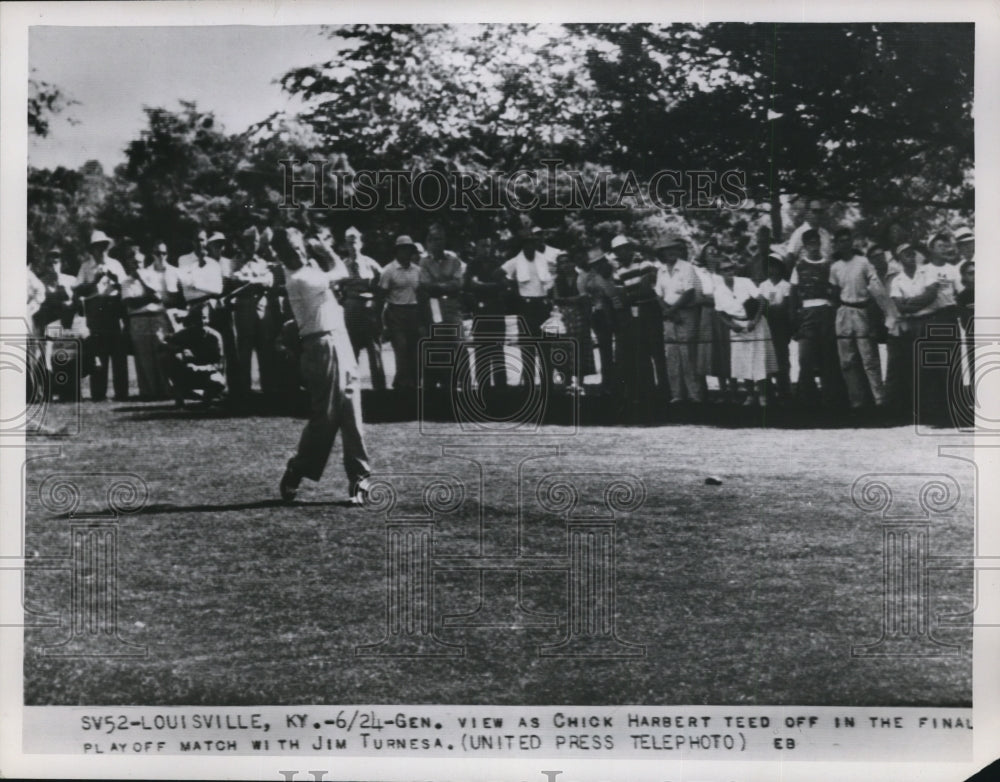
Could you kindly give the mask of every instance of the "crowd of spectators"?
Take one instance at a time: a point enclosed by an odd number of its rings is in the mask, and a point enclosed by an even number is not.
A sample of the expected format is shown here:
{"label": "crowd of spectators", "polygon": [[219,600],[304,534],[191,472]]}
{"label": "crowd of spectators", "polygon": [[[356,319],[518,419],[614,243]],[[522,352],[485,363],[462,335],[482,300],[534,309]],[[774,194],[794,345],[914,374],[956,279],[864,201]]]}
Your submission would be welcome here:
{"label": "crowd of spectators", "polygon": [[[895,246],[882,246],[844,226],[828,226],[822,203],[811,202],[803,221],[782,244],[770,242],[765,228],[752,242],[711,235],[697,244],[679,232],[665,229],[640,240],[620,232],[604,246],[592,247],[526,225],[509,237],[484,236],[453,251],[440,224],[430,225],[421,244],[406,234],[395,237],[393,258],[379,262],[365,254],[364,236],[352,227],[338,237],[325,229],[308,238],[309,260],[328,274],[341,305],[351,344],[374,390],[458,392],[541,382],[548,393],[597,394],[628,404],[651,398],[668,405],[722,403],[763,406],[796,402],[830,410],[875,408],[909,413],[916,401],[931,410],[946,403],[948,374],[921,364],[920,342],[929,339],[948,350],[964,383],[973,379],[972,351],[960,349],[973,335],[975,251],[972,229],[960,225],[922,240],[892,233]],[[251,227],[236,237],[201,229],[190,252],[173,255],[166,240],[144,245],[93,230],[88,256],[71,275],[64,272],[59,244],[31,264],[28,276],[28,308],[43,364],[51,365],[51,340],[80,337],[79,365],[93,402],[107,399],[109,376],[114,399],[196,401],[237,405],[253,396],[276,397],[296,388],[294,326],[268,228]],[[56,398],[79,398],[83,391],[66,383],[53,387]],[[451,362],[426,362],[429,347],[450,349]],[[571,344],[572,350],[546,349],[549,344]]]}

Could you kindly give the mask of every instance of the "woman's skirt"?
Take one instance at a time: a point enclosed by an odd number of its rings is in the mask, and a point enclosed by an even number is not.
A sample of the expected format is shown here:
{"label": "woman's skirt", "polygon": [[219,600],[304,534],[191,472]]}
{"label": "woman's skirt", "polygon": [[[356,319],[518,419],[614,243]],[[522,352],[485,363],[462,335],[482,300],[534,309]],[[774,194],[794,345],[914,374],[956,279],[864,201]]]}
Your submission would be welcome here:
{"label": "woman's skirt", "polygon": [[768,376],[776,373],[778,369],[775,353],[766,319],[761,318],[754,330],[749,332],[731,332],[731,376],[736,379],[756,381],[766,380]]}

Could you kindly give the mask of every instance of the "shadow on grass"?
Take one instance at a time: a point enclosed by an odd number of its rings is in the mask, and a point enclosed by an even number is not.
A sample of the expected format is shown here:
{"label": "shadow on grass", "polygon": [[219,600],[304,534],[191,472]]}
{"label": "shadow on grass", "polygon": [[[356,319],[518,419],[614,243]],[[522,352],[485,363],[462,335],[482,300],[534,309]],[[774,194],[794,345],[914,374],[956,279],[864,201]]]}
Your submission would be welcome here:
{"label": "shadow on grass", "polygon": [[[126,515],[130,517],[134,516],[194,513],[202,512],[219,513],[254,510],[272,508],[285,509],[331,507],[354,508],[359,507],[347,500],[315,501],[298,501],[288,502],[275,498],[236,503],[198,503],[186,505],[179,505],[171,503],[153,503]],[[71,514],[60,514],[47,517],[52,520],[59,519],[71,519],[75,517]]]}
{"label": "shadow on grass", "polygon": [[[795,399],[761,408],[729,403],[687,403],[671,404],[660,398],[648,397],[632,404],[615,397],[589,395],[575,401],[565,394],[553,394],[535,411],[526,413],[532,425],[638,426],[693,425],[727,429],[754,428],[787,429],[873,429],[914,426],[913,411],[867,409],[860,411],[821,408]],[[261,417],[288,417],[302,419],[308,416],[308,399],[304,394],[269,397],[256,393],[244,399],[219,401],[210,405],[193,403],[181,408],[169,403],[128,404],[112,408],[111,412],[129,414],[131,420],[204,420]],[[393,390],[377,391],[365,389],[362,393],[363,421],[372,424],[418,421],[452,424],[468,413],[454,395],[444,392],[428,392],[420,401],[413,393]],[[514,391],[496,392],[493,402],[497,411],[520,410],[523,399]],[[929,428],[954,429],[945,409],[921,423]]]}

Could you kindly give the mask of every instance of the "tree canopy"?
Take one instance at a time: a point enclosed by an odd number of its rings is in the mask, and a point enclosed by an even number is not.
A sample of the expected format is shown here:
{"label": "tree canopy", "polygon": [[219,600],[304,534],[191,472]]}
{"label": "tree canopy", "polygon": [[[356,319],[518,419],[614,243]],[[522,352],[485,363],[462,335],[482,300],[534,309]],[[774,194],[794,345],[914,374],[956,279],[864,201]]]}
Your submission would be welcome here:
{"label": "tree canopy", "polygon": [[[544,161],[558,159],[588,186],[604,175],[619,183],[631,176],[642,183],[661,170],[743,172],[747,200],[740,209],[686,214],[719,227],[769,218],[776,237],[781,235],[781,206],[789,197],[829,199],[871,230],[893,219],[918,232],[956,215],[969,219],[974,205],[973,30],[972,24],[718,24],[478,25],[360,25],[322,29],[330,44],[329,60],[282,74],[280,85],[305,106],[297,114],[266,117],[244,134],[226,133],[209,110],[182,101],[179,108],[147,107],[147,127],[127,146],[125,163],[102,181],[99,199],[67,171],[32,172],[32,224],[40,231],[63,221],[100,219],[135,238],[183,241],[202,223],[233,233],[252,223],[324,225],[340,230],[353,223],[372,234],[420,233],[433,218],[465,236],[520,218],[512,213],[447,210],[432,216],[410,200],[400,209],[344,212],[286,208],[284,160],[326,160],[328,181],[354,171],[425,170],[482,174],[523,169],[543,172],[537,187],[568,188],[567,181],[546,182]],[[529,211],[534,222],[558,227],[636,222],[650,217],[649,206],[637,203],[610,214],[582,207]],[[47,118],[66,104],[59,88],[37,81],[29,105],[29,126],[41,136],[48,130]]]}

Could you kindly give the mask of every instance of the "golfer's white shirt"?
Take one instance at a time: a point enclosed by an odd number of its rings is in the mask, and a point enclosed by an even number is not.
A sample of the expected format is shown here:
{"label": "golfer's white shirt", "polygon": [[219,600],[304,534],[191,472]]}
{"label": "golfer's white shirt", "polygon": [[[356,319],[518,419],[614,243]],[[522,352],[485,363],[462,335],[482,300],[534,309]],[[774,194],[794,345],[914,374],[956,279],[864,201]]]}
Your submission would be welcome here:
{"label": "golfer's white shirt", "polygon": [[340,387],[346,389],[357,385],[359,378],[356,358],[348,336],[342,308],[331,291],[331,276],[313,265],[306,265],[290,274],[286,282],[288,300],[301,338],[320,333],[328,332],[332,335],[337,356]]}

